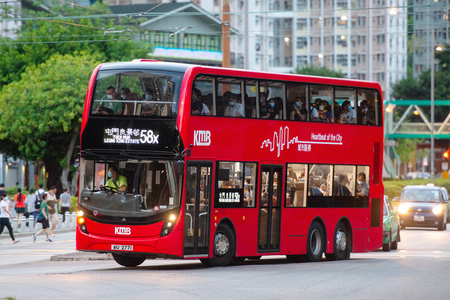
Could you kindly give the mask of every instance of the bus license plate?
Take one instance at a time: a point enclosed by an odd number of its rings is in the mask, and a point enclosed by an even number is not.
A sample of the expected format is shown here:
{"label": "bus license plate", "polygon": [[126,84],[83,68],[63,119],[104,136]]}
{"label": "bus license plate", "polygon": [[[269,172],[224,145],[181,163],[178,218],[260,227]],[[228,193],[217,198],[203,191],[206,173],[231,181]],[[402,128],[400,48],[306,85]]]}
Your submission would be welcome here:
{"label": "bus license plate", "polygon": [[424,220],[424,216],[415,215],[414,217],[414,221],[421,222],[425,221]]}
{"label": "bus license plate", "polygon": [[133,251],[133,246],[131,245],[111,245],[111,250],[122,251]]}

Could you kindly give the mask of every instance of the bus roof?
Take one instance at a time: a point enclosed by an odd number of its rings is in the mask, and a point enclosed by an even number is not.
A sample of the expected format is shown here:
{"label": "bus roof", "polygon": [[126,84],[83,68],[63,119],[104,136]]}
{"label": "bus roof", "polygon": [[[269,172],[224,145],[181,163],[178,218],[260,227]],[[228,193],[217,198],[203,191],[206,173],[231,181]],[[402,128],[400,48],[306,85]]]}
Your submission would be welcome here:
{"label": "bus roof", "polygon": [[100,70],[133,69],[149,69],[165,71],[171,71],[184,73],[190,70],[194,74],[198,74],[202,73],[207,74],[229,76],[247,77],[270,80],[295,81],[304,81],[309,83],[326,84],[332,84],[345,86],[349,85],[349,81],[351,81],[353,87],[377,88],[381,93],[381,87],[379,83],[375,81],[368,81],[344,78],[337,78],[287,73],[277,73],[258,71],[239,69],[215,67],[204,66],[180,63],[160,62],[153,60],[137,59],[129,62],[105,63],[101,65]]}

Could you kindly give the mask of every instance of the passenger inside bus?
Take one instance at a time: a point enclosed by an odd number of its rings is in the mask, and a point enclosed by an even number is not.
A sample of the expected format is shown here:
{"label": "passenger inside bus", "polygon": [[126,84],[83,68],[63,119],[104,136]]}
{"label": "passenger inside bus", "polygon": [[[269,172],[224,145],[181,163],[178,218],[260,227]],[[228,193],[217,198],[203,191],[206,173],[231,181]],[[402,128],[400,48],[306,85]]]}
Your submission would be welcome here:
{"label": "passenger inside bus", "polygon": [[123,87],[120,91],[122,100],[125,100],[124,105],[124,109],[123,111],[125,115],[135,115],[136,102],[139,98],[139,94],[137,93],[132,93],[128,87]]}
{"label": "passenger inside bus", "polygon": [[194,88],[192,92],[191,101],[191,114],[194,115],[211,115],[210,111],[207,106],[203,103],[201,101],[201,92],[198,88]]}
{"label": "passenger inside bus", "polygon": [[224,112],[224,116],[229,117],[243,117],[244,115],[244,109],[242,104],[238,103],[237,99],[236,94],[233,93],[229,91],[228,91],[224,93],[223,97],[227,105]]}
{"label": "passenger inside bus", "polygon": [[345,124],[354,124],[356,120],[356,112],[352,109],[350,101],[347,100],[342,103],[342,112],[340,116],[340,123]]}
{"label": "passenger inside bus", "polygon": [[106,89],[106,94],[102,99],[96,110],[98,114],[109,115],[122,115],[123,113],[123,103],[117,100],[121,99],[120,93],[116,93],[114,87],[110,86]]}
{"label": "passenger inside bus", "polygon": [[299,121],[305,121],[307,117],[306,101],[302,95],[297,95],[295,101],[292,106],[292,110],[290,114],[290,120]]}
{"label": "passenger inside bus", "polygon": [[187,199],[190,203],[195,203],[196,192],[196,188],[197,182],[196,174],[195,173],[188,176],[186,185]]}
{"label": "passenger inside bus", "polygon": [[358,182],[357,191],[357,196],[368,196],[369,190],[368,185],[366,181],[366,174],[362,172],[361,171],[358,175],[358,179],[357,184]]}
{"label": "passenger inside bus", "polygon": [[338,174],[338,175],[334,177],[337,177],[337,180],[335,180],[335,192],[334,194],[338,196],[350,196],[352,195],[350,191],[347,186],[349,181],[348,182],[348,177],[344,174]]}
{"label": "passenger inside bus", "polygon": [[328,108],[328,102],[319,98],[317,98],[316,101],[316,108],[318,108],[318,114],[320,123],[321,122],[330,123],[332,118],[332,116],[331,112]]}
{"label": "passenger inside bus", "polygon": [[374,108],[369,107],[369,104],[367,100],[362,100],[358,109],[358,124],[369,125],[375,125],[375,113],[373,109]]}
{"label": "passenger inside bus", "polygon": [[261,92],[260,95],[260,109],[259,107],[260,113],[260,118],[267,119],[271,118],[270,117],[271,107],[267,100],[268,98],[268,94],[264,92]]}
{"label": "passenger inside bus", "polygon": [[280,118],[279,111],[276,105],[276,102],[274,98],[271,98],[269,101],[270,109],[269,113],[270,113],[269,119],[278,119]]}

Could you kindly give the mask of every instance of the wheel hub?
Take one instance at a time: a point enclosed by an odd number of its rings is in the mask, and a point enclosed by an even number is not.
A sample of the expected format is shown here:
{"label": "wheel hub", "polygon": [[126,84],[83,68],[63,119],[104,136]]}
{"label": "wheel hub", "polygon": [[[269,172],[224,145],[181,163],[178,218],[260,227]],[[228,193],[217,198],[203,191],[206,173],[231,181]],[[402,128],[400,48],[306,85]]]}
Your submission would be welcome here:
{"label": "wheel hub", "polygon": [[345,251],[347,242],[347,240],[345,232],[340,229],[339,229],[336,234],[336,243],[337,249],[340,253],[341,252]]}
{"label": "wheel hub", "polygon": [[319,230],[315,229],[314,229],[311,234],[310,243],[311,253],[314,255],[318,255],[322,248],[322,242]]}
{"label": "wheel hub", "polygon": [[218,233],[215,237],[215,244],[214,242],[215,248],[215,252],[216,254],[221,256],[226,254],[228,252],[230,245],[228,238],[223,234],[222,233]]}

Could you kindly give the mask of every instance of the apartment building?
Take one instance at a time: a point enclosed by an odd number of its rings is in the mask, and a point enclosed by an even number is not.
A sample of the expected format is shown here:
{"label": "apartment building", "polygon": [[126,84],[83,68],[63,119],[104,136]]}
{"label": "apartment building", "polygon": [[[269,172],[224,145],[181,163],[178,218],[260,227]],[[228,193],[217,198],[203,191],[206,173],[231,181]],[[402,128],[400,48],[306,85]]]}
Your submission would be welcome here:
{"label": "apartment building", "polygon": [[22,2],[18,0],[0,0],[0,37],[9,38],[15,38],[17,30],[19,30],[21,25],[21,20],[14,20],[21,17],[21,12]]}
{"label": "apartment building", "polygon": [[[424,39],[421,45],[423,51],[413,51],[413,73],[415,77],[422,72],[431,68],[431,49],[435,50],[435,46],[447,44],[449,43],[449,31],[448,18],[450,10],[449,5],[449,0],[413,0],[414,35],[419,40]],[[431,35],[434,31],[434,45],[431,44]],[[435,60],[434,65],[438,67],[438,61]]]}
{"label": "apartment building", "polygon": [[[231,54],[232,66],[257,70],[279,72],[292,72],[307,65],[322,66],[344,73],[348,78],[377,81],[382,85],[385,99],[390,98],[392,84],[406,76],[407,64],[406,58],[407,50],[407,0],[229,0],[231,16],[231,25],[240,33],[231,39]],[[224,0],[199,0],[193,1],[204,9],[220,16]]]}

